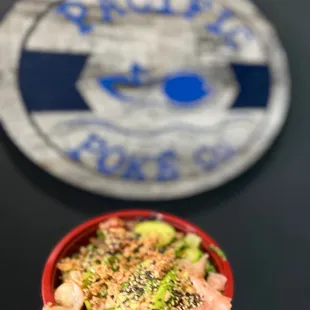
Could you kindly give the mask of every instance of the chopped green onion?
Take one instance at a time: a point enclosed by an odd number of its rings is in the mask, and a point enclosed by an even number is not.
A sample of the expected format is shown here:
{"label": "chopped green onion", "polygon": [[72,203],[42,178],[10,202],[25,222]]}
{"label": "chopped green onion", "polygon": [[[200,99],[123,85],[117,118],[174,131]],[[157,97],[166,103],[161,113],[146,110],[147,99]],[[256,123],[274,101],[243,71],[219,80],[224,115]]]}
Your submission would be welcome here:
{"label": "chopped green onion", "polygon": [[104,262],[110,265],[112,265],[117,261],[119,260],[114,256],[108,255],[104,257]]}
{"label": "chopped green onion", "polygon": [[119,270],[119,266],[117,264],[119,261],[119,259],[115,256],[108,255],[103,258],[103,262],[107,264],[111,267],[112,271],[117,271]]}
{"label": "chopped green onion", "polygon": [[127,282],[125,282],[121,284],[121,290],[124,290],[129,287],[129,283]]}
{"label": "chopped green onion", "polygon": [[99,240],[104,241],[105,239],[105,237],[103,231],[99,230],[97,230],[97,236]]}
{"label": "chopped green onion", "polygon": [[85,287],[90,284],[90,278],[95,272],[96,271],[92,268],[91,268],[84,274],[83,279],[83,286]]}
{"label": "chopped green onion", "polygon": [[93,244],[89,244],[87,247],[88,250],[91,251],[95,250],[96,248],[97,247]]}
{"label": "chopped green onion", "polygon": [[92,310],[91,304],[89,300],[85,300],[84,303],[86,307],[87,310]]}
{"label": "chopped green onion", "polygon": [[113,272],[114,270],[114,272],[119,271],[120,267],[119,269],[119,266],[114,266],[114,264],[111,268]]}
{"label": "chopped green onion", "polygon": [[107,290],[104,290],[99,293],[100,297],[105,297],[107,294],[108,293]]}

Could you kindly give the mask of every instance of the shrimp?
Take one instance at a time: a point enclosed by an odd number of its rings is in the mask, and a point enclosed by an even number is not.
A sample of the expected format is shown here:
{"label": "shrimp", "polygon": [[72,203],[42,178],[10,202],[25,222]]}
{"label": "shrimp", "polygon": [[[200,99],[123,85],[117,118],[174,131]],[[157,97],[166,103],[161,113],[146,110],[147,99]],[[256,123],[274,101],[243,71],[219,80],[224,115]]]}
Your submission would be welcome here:
{"label": "shrimp", "polygon": [[42,310],[79,310],[83,307],[84,301],[84,296],[82,291],[80,287],[76,284],[72,282],[66,282],[58,287],[55,292],[54,296],[56,303],[56,305],[52,306],[51,304],[45,305]]}
{"label": "shrimp", "polygon": [[56,289],[55,294],[55,299],[56,303],[66,308],[71,308],[74,310],[79,310],[82,308],[84,301],[84,295],[80,287],[76,284],[72,282],[70,284],[69,282],[61,285]]}

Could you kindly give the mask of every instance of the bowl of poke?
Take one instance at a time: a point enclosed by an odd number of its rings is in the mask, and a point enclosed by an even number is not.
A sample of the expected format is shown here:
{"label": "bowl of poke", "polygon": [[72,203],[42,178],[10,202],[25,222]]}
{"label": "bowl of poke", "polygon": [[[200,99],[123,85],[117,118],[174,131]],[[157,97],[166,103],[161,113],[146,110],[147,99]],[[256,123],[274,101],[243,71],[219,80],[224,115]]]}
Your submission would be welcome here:
{"label": "bowl of poke", "polygon": [[171,309],[186,310],[230,310],[233,294],[233,277],[231,268],[224,253],[213,239],[202,230],[185,220],[170,214],[145,210],[125,210],[101,215],[87,221],[77,227],[70,232],[58,243],[49,256],[45,265],[42,278],[41,288],[44,310],[125,310],[129,309],[140,310],[167,310]]}

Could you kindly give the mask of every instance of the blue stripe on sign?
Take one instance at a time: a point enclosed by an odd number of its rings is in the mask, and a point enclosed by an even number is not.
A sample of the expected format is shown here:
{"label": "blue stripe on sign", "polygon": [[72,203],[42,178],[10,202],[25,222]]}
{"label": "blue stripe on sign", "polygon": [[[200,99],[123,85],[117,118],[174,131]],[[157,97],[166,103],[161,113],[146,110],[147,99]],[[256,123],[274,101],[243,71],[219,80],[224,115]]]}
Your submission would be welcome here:
{"label": "blue stripe on sign", "polygon": [[250,65],[232,64],[232,69],[234,73],[239,84],[240,92],[232,108],[260,108],[267,107],[270,93],[271,83],[271,77],[270,72],[268,66],[264,65]]}
{"label": "blue stripe on sign", "polygon": [[[90,109],[76,88],[76,83],[82,71],[88,57],[88,55],[79,55],[60,53],[51,53],[31,51],[23,51],[20,64],[19,73],[19,84],[22,96],[26,107],[30,112],[37,111],[70,111],[74,110],[83,111]],[[271,80],[269,69],[266,65],[250,65],[232,64],[231,67],[235,75],[239,85],[240,92],[232,108],[262,108],[267,106],[270,92]]]}
{"label": "blue stripe on sign", "polygon": [[76,83],[88,57],[87,55],[78,55],[58,53],[52,53],[28,51],[23,51],[20,64],[19,73],[19,84],[22,96],[27,109],[31,112],[42,111],[71,110],[89,110],[89,108],[79,93],[76,88]]}

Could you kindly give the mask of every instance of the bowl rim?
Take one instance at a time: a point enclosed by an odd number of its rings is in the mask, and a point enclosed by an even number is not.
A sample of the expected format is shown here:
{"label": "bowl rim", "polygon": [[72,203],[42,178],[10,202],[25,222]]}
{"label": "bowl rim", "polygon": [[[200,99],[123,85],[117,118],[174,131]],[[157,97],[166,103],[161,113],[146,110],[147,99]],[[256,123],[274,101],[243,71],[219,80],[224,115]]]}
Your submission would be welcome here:
{"label": "bowl rim", "polygon": [[192,232],[198,234],[202,239],[202,243],[204,248],[215,262],[219,271],[227,277],[227,282],[224,295],[230,298],[233,298],[234,292],[234,285],[232,269],[229,261],[216,253],[218,252],[210,250],[210,245],[220,248],[217,242],[204,231],[195,225],[188,221],[175,215],[168,213],[145,209],[128,209],[124,210],[107,212],[89,219],[83,222],[68,232],[56,245],[47,258],[43,271],[41,283],[41,293],[44,305],[50,302],[54,302],[54,293],[55,289],[53,285],[56,269],[57,262],[62,256],[74,243],[74,239],[96,226],[100,223],[114,217],[124,218],[124,220],[132,218],[152,218],[161,219],[169,223],[178,230],[185,232]]}

